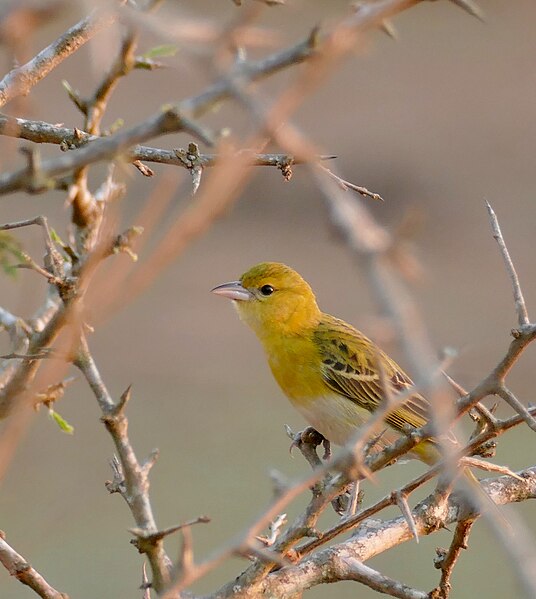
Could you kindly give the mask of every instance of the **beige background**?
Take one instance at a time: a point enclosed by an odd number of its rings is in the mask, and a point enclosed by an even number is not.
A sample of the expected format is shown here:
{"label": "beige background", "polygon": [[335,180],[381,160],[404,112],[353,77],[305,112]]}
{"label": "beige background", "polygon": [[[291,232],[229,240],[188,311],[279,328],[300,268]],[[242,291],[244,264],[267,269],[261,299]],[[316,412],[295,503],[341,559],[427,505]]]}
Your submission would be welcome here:
{"label": "beige background", "polygon": [[[534,2],[481,1],[487,19],[484,25],[447,3],[425,3],[395,19],[400,41],[375,33],[302,108],[294,121],[328,152],[338,154],[337,166],[345,177],[382,194],[387,202],[370,206],[381,223],[393,230],[411,209],[423,216],[415,241],[426,274],[413,289],[435,347],[453,346],[461,352],[451,371],[465,386],[473,385],[485,375],[505,351],[515,319],[509,283],[490,231],[483,201],[488,198],[496,210],[520,276],[532,316],[536,310],[535,237],[536,47]],[[165,526],[208,513],[213,523],[194,528],[196,558],[201,559],[251,522],[270,498],[269,469],[276,468],[290,477],[307,471],[299,455],[290,460],[283,424],[303,425],[273,382],[256,339],[238,320],[229,304],[207,293],[212,286],[235,278],[259,260],[281,260],[300,270],[317,291],[321,307],[371,332],[377,313],[363,277],[344,248],[331,236],[319,191],[299,167],[288,184],[276,170],[260,168],[233,211],[175,261],[151,289],[97,329],[90,342],[109,388],[117,397],[130,382],[135,390],[129,409],[132,441],[141,456],[157,446],[162,454],[152,474],[152,497],[159,524]],[[80,379],[57,408],[77,429],[73,437],[60,433],[43,412],[36,416],[11,465],[0,494],[0,525],[10,540],[55,586],[74,598],[138,596],[142,562],[128,542],[132,520],[121,498],[107,495],[103,482],[110,477],[111,442],[100,422],[96,402]],[[188,63],[188,48],[182,49],[173,70],[134,74],[120,84],[105,122],[109,125],[120,115],[130,124],[153,113],[162,104],[196,92],[210,75],[199,76]],[[478,524],[455,573],[453,599],[515,597],[519,593],[509,560],[483,522]],[[86,48],[35,88],[32,117],[73,126],[81,122],[60,87],[61,78],[88,94],[95,85]],[[402,546],[370,562],[373,567],[420,589],[432,589],[439,577],[432,563],[435,546],[448,546],[450,535],[445,532]],[[290,2],[288,7],[265,12],[261,24],[276,27],[283,43],[306,35],[311,26],[345,12],[346,2]],[[2,199],[2,222],[46,212],[59,232],[66,218],[61,193],[34,198],[16,194]],[[16,283],[0,278],[2,305],[25,316],[39,303],[44,287],[34,274],[23,272]],[[534,437],[520,427],[501,440],[497,461],[517,468],[534,463]],[[536,348],[530,348],[511,376],[512,389],[526,402],[533,401]],[[133,173],[123,209],[125,223],[131,223],[156,183]],[[367,501],[386,492],[423,466],[412,463],[387,469],[377,487],[366,485]],[[182,14],[230,19],[237,10],[230,2],[200,2],[175,9]],[[310,590],[307,597],[376,597],[376,593],[350,583]],[[195,588],[206,593],[240,572],[245,564],[237,560],[225,565]],[[19,599],[31,594],[0,569],[0,596]],[[74,13],[44,29],[35,48],[45,45],[79,17]],[[15,145],[3,142],[2,171],[22,164]],[[42,255],[36,230],[19,233],[35,257]],[[513,508],[536,533],[534,506],[529,504]],[[227,108],[207,120],[221,125],[240,116],[240,111]],[[186,174],[175,201],[175,213],[188,204]],[[184,146],[190,139],[176,135],[154,143],[163,147]],[[278,89],[293,76],[289,71],[266,89]],[[49,156],[60,152],[56,147],[42,149]],[[174,556],[177,539],[168,544]]]}

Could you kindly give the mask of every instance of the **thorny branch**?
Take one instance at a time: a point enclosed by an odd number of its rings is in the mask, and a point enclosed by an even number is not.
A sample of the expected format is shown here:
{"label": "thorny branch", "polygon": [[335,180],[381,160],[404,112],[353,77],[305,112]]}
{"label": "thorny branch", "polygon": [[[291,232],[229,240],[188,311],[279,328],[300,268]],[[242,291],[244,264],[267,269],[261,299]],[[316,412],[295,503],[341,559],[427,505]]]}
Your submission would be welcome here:
{"label": "thorny branch", "polygon": [[[197,96],[185,100],[174,106],[168,106],[142,123],[104,138],[99,139],[59,158],[53,158],[42,162],[39,172],[43,190],[50,186],[50,180],[75,169],[118,156],[133,146],[156,136],[183,131],[193,131],[198,130],[192,119],[199,117],[219,102],[232,96],[235,78],[239,78],[241,82],[255,81],[273,74],[285,68],[302,62],[313,55],[315,39],[308,39],[286,50],[262,60],[243,63],[239,72],[229,79],[223,79]],[[24,168],[13,173],[0,175],[0,193],[8,193],[21,189],[35,188],[35,177],[28,181],[28,169]]]}
{"label": "thorny branch", "polygon": [[515,305],[518,318],[519,326],[522,328],[530,323],[527,310],[517,274],[513,263],[511,259],[501,231],[497,217],[489,202],[486,201],[486,206],[490,217],[493,235],[498,244],[506,266],[507,272],[511,280],[513,289]]}
{"label": "thorny branch", "polygon": [[[524,422],[535,429],[534,408],[526,408],[505,385],[504,379],[529,343],[536,339],[536,325],[530,323],[519,282],[495,216],[488,203],[493,229],[512,281],[519,323],[506,355],[488,377],[456,402],[458,416],[468,411],[488,395],[498,395],[518,413],[507,419],[488,418],[486,427],[434,467],[381,500],[323,532],[316,529],[319,517],[356,477],[368,477],[443,428],[435,422],[410,433],[382,451],[361,458],[365,432],[331,462],[310,459],[315,471],[300,481],[282,486],[274,502],[239,538],[206,560],[195,563],[189,529],[193,523],[208,521],[204,518],[158,530],[149,498],[149,472],[158,455],[154,452],[144,464],[137,459],[129,438],[125,409],[130,396],[130,388],[115,402],[105,385],[82,333],[74,363],[84,375],[101,408],[102,419],[115,444],[119,461],[114,462],[114,478],[107,486],[110,492],[119,492],[127,502],[136,523],[134,545],[149,558],[153,576],[152,584],[144,576],[145,596],[149,586],[167,598],[175,596],[231,555],[249,556],[254,563],[233,582],[220,589],[213,597],[291,597],[316,584],[354,579],[390,596],[421,599],[431,595],[392,580],[362,562],[412,537],[432,533],[440,527],[457,522],[452,545],[440,563],[442,574],[436,597],[447,597],[453,568],[468,537],[473,521],[481,514],[478,507],[472,510],[456,496],[433,493],[411,511],[406,498],[424,483],[511,428]],[[0,115],[0,134],[26,139],[33,142],[61,144],[66,155],[40,162],[36,153],[29,154],[27,168],[0,176],[0,194],[22,189],[34,193],[56,187],[73,190],[73,182],[54,178],[78,172],[77,193],[86,193],[85,170],[90,163],[122,157],[150,175],[138,162],[143,161],[177,165],[185,168],[213,166],[221,159],[218,155],[197,153],[195,166],[178,150],[172,151],[135,145],[152,137],[181,130],[211,145],[214,136],[195,120],[226,98],[236,98],[245,85],[321,55],[337,59],[353,47],[340,36],[381,26],[386,18],[415,4],[419,0],[382,0],[373,4],[360,4],[352,17],[324,36],[316,30],[305,41],[258,61],[242,61],[201,94],[166,107],[142,123],[102,138],[99,127],[108,100],[119,79],[134,67],[135,32],[126,36],[116,61],[89,101],[71,96],[86,117],[85,129],[75,129]],[[391,281],[380,262],[396,242],[372,218],[365,207],[328,187],[324,187],[331,218],[349,247],[365,266],[372,284],[416,366],[418,387],[434,387],[432,371],[414,350],[419,344],[408,343],[407,304],[401,308],[393,298]],[[38,366],[43,350],[52,343],[66,315],[60,287],[66,276],[55,276],[53,261],[44,268],[34,262],[34,267],[48,273],[53,296],[34,328],[0,308],[0,321],[15,341],[9,365],[13,370],[0,398],[0,403],[25,387]],[[26,65],[14,69],[0,83],[0,105],[25,92],[102,27],[112,24],[116,14],[94,15],[81,22]],[[533,466],[517,475],[481,482],[483,488],[497,505],[536,497],[536,472]],[[289,176],[291,165],[331,157],[293,154],[248,154],[249,164],[276,166]],[[308,487],[313,491],[307,508],[284,529],[280,512]],[[165,536],[183,530],[183,550],[174,569],[164,549]],[[322,187],[328,175],[332,184],[381,200],[378,195],[348,182],[326,168],[319,180]],[[30,586],[44,597],[62,597],[29,566]],[[368,519],[390,505],[400,505],[404,516],[379,523]],[[85,262],[97,246],[82,243],[70,257]],[[351,540],[323,549],[319,548],[347,530],[354,530]],[[260,546],[258,536],[272,522],[270,542]],[[43,224],[48,254],[52,255],[54,247],[47,226]],[[479,15],[471,1],[454,0],[467,11]],[[92,225],[91,219],[75,221],[83,231]],[[9,564],[23,559],[11,550]],[[530,589],[533,582],[527,574],[524,585]],[[0,539],[0,558],[6,543]],[[93,206],[95,196],[85,196]],[[235,154],[243,160],[244,150]]]}
{"label": "thorny branch", "polygon": [[[72,129],[40,121],[34,121],[0,114],[0,134],[23,139],[37,143],[47,143],[59,145],[64,151],[72,150],[99,139],[99,137],[77,128]],[[137,145],[126,152],[125,159],[133,162],[138,161],[169,165],[189,168],[189,162],[182,157],[186,150],[173,150]],[[286,166],[303,164],[303,160],[287,154],[278,153],[264,154],[241,149],[237,154],[241,156],[246,155],[250,157],[252,166],[269,166],[281,169]],[[205,153],[200,153],[199,158],[203,168],[215,166],[220,158],[217,154]],[[333,155],[321,155],[316,158],[321,161],[331,160],[337,157]]]}
{"label": "thorny branch", "polygon": [[[343,556],[349,556],[363,562],[401,543],[412,539],[412,533],[406,520],[402,517],[378,522],[377,518],[365,520],[348,541],[335,545],[302,560],[295,565],[270,573],[257,589],[261,593],[274,593],[274,597],[289,597],[300,589],[325,582],[332,582],[331,562]],[[451,495],[448,503],[442,506],[437,505],[437,498],[432,494],[417,505],[413,512],[413,518],[417,524],[419,535],[424,536],[455,523],[476,516],[467,511],[467,504]],[[523,485],[509,477],[502,477],[490,481],[482,480],[482,486],[496,505],[536,498],[536,472],[534,467],[520,473],[526,481]],[[248,588],[238,589],[237,597],[254,597],[254,594],[248,594]],[[389,588],[383,588],[382,592],[387,592]]]}
{"label": "thorny branch", "polygon": [[441,569],[441,579],[438,587],[432,591],[430,599],[447,599],[451,590],[451,584],[450,580],[453,572],[454,567],[460,555],[461,551],[468,548],[468,539],[475,520],[468,520],[459,521],[456,526],[451,545],[448,551],[440,548],[436,549],[437,557],[435,564],[436,568]]}
{"label": "thorny branch", "polygon": [[124,393],[119,401],[115,402],[106,388],[85,340],[83,339],[74,363],[84,375],[98,402],[102,412],[102,420],[113,440],[119,458],[120,466],[118,477],[124,476],[123,486],[116,481],[115,490],[119,490],[126,501],[137,525],[135,545],[141,553],[147,554],[153,575],[152,585],[157,592],[161,591],[169,579],[169,571],[171,563],[164,550],[163,539],[165,535],[159,536],[149,496],[149,473],[157,458],[156,452],[144,463],[139,463],[128,436],[128,421],[124,411],[130,396],[130,386]]}

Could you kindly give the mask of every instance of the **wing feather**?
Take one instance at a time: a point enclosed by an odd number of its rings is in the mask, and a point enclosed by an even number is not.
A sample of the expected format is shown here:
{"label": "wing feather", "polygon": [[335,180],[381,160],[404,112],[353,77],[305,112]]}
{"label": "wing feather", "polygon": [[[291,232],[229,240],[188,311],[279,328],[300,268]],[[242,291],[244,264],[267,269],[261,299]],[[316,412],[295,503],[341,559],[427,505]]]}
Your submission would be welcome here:
{"label": "wing feather", "polygon": [[[332,390],[371,412],[375,411],[383,400],[385,393],[378,374],[377,361],[382,360],[386,380],[394,397],[412,387],[413,383],[400,367],[366,337],[348,324],[326,314],[316,333],[315,340],[322,359],[322,373],[325,382]],[[415,393],[384,419],[393,428],[403,431],[409,425],[417,429],[428,422],[430,407],[428,402],[421,394]]]}

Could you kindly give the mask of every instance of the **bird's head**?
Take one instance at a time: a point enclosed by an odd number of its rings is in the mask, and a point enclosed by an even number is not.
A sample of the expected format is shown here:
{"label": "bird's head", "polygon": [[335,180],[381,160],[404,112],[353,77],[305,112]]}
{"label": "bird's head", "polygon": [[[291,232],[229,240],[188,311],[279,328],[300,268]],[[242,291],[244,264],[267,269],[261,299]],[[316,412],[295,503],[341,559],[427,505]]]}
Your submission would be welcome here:
{"label": "bird's head", "polygon": [[232,300],[240,316],[256,333],[262,339],[275,335],[297,334],[318,324],[321,314],[311,287],[297,272],[284,264],[271,262],[263,262],[251,268],[238,280],[215,287],[212,292]]}

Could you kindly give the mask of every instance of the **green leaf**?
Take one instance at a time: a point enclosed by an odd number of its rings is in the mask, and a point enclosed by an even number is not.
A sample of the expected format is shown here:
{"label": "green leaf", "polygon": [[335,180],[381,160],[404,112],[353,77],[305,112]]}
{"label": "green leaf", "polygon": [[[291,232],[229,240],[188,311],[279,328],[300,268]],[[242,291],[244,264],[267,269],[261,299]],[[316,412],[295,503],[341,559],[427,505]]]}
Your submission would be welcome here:
{"label": "green leaf", "polygon": [[56,423],[62,431],[68,434],[74,434],[74,427],[67,422],[62,416],[53,409],[49,409],[49,415]]}
{"label": "green leaf", "polygon": [[152,48],[143,54],[142,57],[149,59],[160,57],[166,57],[175,56],[178,50],[178,46],[171,44],[163,44],[165,45],[156,46]]}
{"label": "green leaf", "polygon": [[50,236],[51,238],[54,242],[64,248],[66,244],[65,244],[55,230],[56,229],[50,228]]}
{"label": "green leaf", "polygon": [[116,132],[123,127],[125,122],[123,118],[119,117],[112,124],[106,133],[110,135]]}
{"label": "green leaf", "polygon": [[17,273],[17,264],[25,261],[25,257],[20,242],[9,233],[0,230],[0,268],[9,276],[15,277]]}

